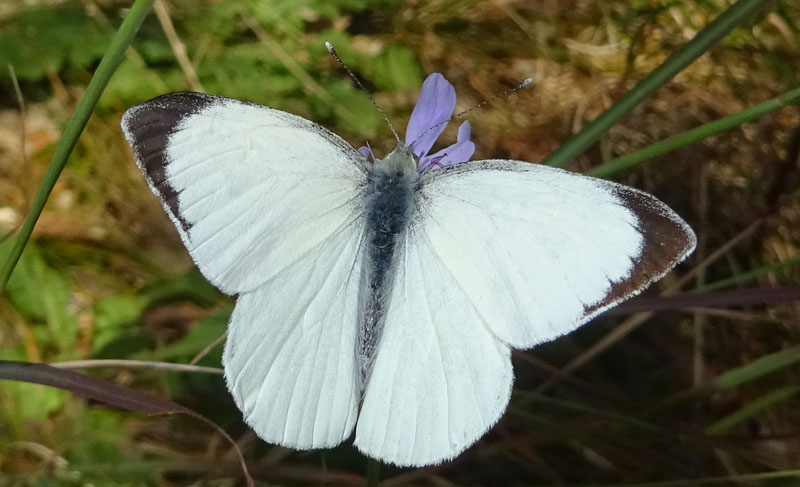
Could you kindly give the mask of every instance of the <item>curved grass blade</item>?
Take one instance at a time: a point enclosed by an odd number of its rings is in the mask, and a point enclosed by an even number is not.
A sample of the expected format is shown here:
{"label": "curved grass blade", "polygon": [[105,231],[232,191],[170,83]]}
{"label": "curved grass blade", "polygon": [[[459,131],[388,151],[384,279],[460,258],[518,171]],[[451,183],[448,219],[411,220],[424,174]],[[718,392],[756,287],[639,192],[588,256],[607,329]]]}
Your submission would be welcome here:
{"label": "curved grass blade", "polygon": [[719,436],[725,434],[737,425],[762,411],[791,398],[800,392],[800,386],[794,385],[778,388],[747,403],[739,409],[711,424],[705,429],[705,433],[710,436]]}
{"label": "curved grass blade", "polygon": [[746,21],[751,21],[761,13],[765,13],[766,7],[771,6],[772,0],[739,0],[705,27],[690,41],[672,55],[662,64],[643,79],[632,89],[599,116],[542,161],[542,163],[562,168],[571,160],[590,146],[617,121],[652,93],[672,78],[726,36],[737,26]]}
{"label": "curved grass blade", "polygon": [[700,396],[707,395],[720,391],[730,390],[749,382],[754,381],[764,376],[791,366],[800,361],[800,346],[795,346],[762,356],[745,364],[726,371],[719,375],[706,386],[697,387],[685,390],[672,395],[661,401],[649,410],[647,416],[649,416],[672,407],[676,404],[688,400],[692,400]]}
{"label": "curved grass blade", "polygon": [[717,390],[729,390],[773,372],[788,367],[800,360],[800,346],[796,346],[760,357],[746,364],[727,371],[718,376],[710,385]]}
{"label": "curved grass blade", "polygon": [[778,97],[774,98],[730,116],[708,123],[679,135],[671,137],[629,154],[619,157],[592,169],[587,174],[596,177],[609,177],[618,172],[635,166],[645,161],[699,141],[711,136],[731,129],[791,104],[800,101],[800,88],[796,88]]}
{"label": "curved grass blade", "polygon": [[699,287],[695,291],[700,292],[711,291],[742,284],[755,280],[762,276],[770,274],[776,271],[788,270],[795,266],[800,264],[800,254],[771,264],[758,267],[749,271],[740,273],[728,278],[722,279]]}
{"label": "curved grass blade", "polygon": [[225,438],[233,447],[239,459],[248,487],[253,487],[253,480],[249,473],[241,451],[236,443],[224,430],[209,419],[190,409],[170,400],[89,376],[67,369],[63,369],[44,364],[0,360],[0,380],[10,380],[40,384],[57,388],[125,410],[150,414],[171,414],[180,413],[189,415],[211,426]]}
{"label": "curved grass blade", "polygon": [[75,112],[66,125],[63,133],[57,144],[49,166],[41,184],[33,200],[31,208],[7,258],[0,269],[0,292],[3,291],[31,235],[35,225],[53,188],[91,115],[96,104],[150,9],[154,0],[136,0],[112,40],[77,107]]}
{"label": "curved grass blade", "polygon": [[529,409],[534,408],[536,403],[547,405],[562,409],[583,413],[592,418],[604,418],[641,430],[650,432],[656,434],[660,434],[664,432],[660,427],[654,424],[630,415],[596,407],[590,405],[554,397],[550,397],[535,392],[523,391],[517,394],[522,398],[518,407]]}

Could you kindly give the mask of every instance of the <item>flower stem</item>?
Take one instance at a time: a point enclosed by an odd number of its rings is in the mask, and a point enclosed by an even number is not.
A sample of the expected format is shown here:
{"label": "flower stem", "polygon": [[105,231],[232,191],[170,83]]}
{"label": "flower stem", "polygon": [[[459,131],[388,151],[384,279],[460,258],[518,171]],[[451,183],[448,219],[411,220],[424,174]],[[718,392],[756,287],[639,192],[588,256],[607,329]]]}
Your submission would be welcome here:
{"label": "flower stem", "polygon": [[771,4],[771,0],[739,0],[705,27],[690,41],[677,51],[604,112],[542,161],[542,163],[558,167],[563,167],[591,145],[617,121],[651,94],[727,35],[738,25],[747,20],[752,20],[760,10],[764,10]]}
{"label": "flower stem", "polygon": [[53,188],[91,115],[96,104],[131,43],[143,20],[150,9],[154,0],[136,0],[112,40],[77,107],[75,112],[66,125],[63,133],[57,144],[49,166],[22,227],[6,260],[0,269],[0,292],[3,291],[31,235],[37,221]]}

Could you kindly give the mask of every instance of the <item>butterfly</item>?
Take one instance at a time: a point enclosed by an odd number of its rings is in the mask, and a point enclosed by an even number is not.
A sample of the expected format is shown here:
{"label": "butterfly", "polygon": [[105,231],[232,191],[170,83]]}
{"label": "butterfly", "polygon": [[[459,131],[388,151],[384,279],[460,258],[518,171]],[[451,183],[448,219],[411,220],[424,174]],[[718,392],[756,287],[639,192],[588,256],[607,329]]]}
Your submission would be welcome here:
{"label": "butterfly", "polygon": [[227,385],[246,422],[265,441],[301,450],[335,447],[355,433],[354,446],[368,456],[399,466],[424,466],[452,459],[481,438],[504,414],[512,388],[511,349],[527,349],[570,332],[660,278],[695,249],[696,238],[690,227],[663,202],[637,189],[536,164],[506,160],[467,161],[474,151],[468,122],[461,126],[457,143],[432,155],[428,154],[455,108],[455,91],[439,73],[427,78],[403,143],[383,159],[377,159],[368,147],[357,150],[335,134],[303,118],[274,109],[219,96],[182,92],[163,95],[127,110],[121,124],[137,162],[202,274],[225,294],[238,295],[222,357]]}

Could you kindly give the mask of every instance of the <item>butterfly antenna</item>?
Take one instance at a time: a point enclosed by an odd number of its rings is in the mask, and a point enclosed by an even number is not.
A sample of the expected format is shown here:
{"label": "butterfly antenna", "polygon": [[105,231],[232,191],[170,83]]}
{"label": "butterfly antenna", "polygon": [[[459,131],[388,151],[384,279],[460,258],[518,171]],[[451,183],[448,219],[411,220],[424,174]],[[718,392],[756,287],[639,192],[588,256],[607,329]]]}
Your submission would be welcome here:
{"label": "butterfly antenna", "polygon": [[461,117],[472,111],[482,107],[494,101],[499,98],[507,96],[515,92],[532,84],[533,81],[531,77],[525,79],[515,86],[493,96],[489,99],[479,103],[468,109],[458,113],[443,121],[427,129],[410,144],[412,146],[425,135],[429,132],[443,125],[447,124],[453,120]]}
{"label": "butterfly antenna", "polygon": [[347,72],[361,90],[365,93],[386,122],[397,141],[399,146],[401,143],[400,139],[391,122],[385,113],[376,102],[371,94],[363,85],[359,79],[354,73],[342,60],[331,43],[326,41],[325,46],[331,56],[335,58],[339,63]]}

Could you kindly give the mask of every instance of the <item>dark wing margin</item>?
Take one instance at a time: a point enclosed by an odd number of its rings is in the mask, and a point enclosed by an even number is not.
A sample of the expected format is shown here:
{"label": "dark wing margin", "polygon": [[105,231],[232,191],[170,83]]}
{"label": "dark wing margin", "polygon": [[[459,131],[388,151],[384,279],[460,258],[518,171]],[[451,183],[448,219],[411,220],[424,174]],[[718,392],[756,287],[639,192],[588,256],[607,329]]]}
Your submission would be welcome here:
{"label": "dark wing margin", "polygon": [[613,192],[616,198],[637,217],[638,223],[637,227],[643,238],[641,251],[635,260],[631,275],[626,279],[613,283],[605,299],[588,307],[585,316],[591,317],[637,294],[665,275],[691,253],[696,245],[696,237],[692,229],[669,207],[651,195],[636,189],[614,183],[609,183],[614,185]]}
{"label": "dark wing margin", "polygon": [[200,112],[212,104],[219,102],[222,98],[194,92],[177,92],[160,96],[133,107],[126,111],[121,120],[121,125],[126,138],[133,149],[134,156],[137,164],[145,175],[151,188],[160,198],[165,208],[181,230],[187,233],[191,226],[178,211],[178,191],[169,184],[166,175],[166,167],[169,163],[167,149],[170,136],[178,129],[182,121],[189,116]]}

